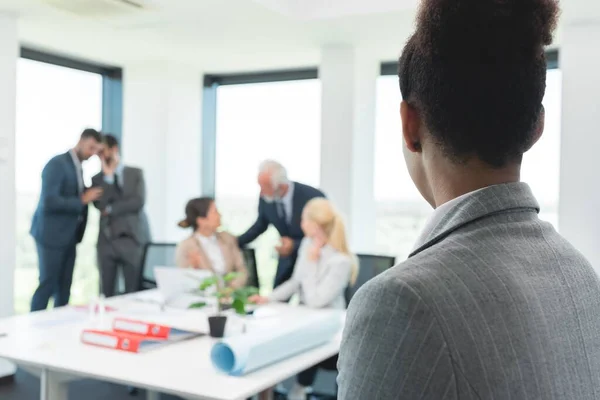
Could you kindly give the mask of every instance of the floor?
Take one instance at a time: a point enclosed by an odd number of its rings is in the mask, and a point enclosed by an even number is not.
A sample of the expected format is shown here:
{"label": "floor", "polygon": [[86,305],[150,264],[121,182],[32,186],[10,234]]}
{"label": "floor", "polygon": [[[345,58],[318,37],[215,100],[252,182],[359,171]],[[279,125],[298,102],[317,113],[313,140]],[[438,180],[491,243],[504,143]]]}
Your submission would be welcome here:
{"label": "floor", "polygon": [[[144,400],[146,395],[142,389],[136,396],[129,395],[127,387],[109,383],[91,380],[74,381],[69,387],[69,400],[102,400],[106,399],[115,400]],[[40,379],[24,371],[20,370],[16,373],[15,381],[11,384],[0,385],[0,399],[5,400],[39,400],[39,395]],[[179,400],[178,396],[162,395],[160,400]]]}
{"label": "floor", "polygon": [[[82,380],[73,382],[69,386],[69,400],[102,400],[106,399],[115,400],[145,400],[146,394],[144,390],[139,390],[136,396],[130,395],[127,387],[119,385],[93,380]],[[14,382],[0,385],[0,400],[39,400],[40,379],[23,370],[18,370]],[[328,394],[332,394],[332,380],[334,376],[326,372],[318,374],[314,389],[321,393]],[[180,397],[162,394],[160,400],[180,400]],[[291,382],[286,382],[287,386],[291,386]]]}

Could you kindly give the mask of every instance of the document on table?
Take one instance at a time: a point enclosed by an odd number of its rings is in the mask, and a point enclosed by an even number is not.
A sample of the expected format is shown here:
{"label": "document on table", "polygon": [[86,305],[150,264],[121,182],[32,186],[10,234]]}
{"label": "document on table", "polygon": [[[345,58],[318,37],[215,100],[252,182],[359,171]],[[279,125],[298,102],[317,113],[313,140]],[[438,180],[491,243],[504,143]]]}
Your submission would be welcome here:
{"label": "document on table", "polygon": [[323,310],[309,314],[302,318],[279,320],[277,324],[269,324],[268,328],[254,330],[250,333],[227,338],[214,345],[211,354],[212,363],[218,370],[233,376],[240,376],[288,358],[332,341],[342,328],[343,312],[338,310]]}

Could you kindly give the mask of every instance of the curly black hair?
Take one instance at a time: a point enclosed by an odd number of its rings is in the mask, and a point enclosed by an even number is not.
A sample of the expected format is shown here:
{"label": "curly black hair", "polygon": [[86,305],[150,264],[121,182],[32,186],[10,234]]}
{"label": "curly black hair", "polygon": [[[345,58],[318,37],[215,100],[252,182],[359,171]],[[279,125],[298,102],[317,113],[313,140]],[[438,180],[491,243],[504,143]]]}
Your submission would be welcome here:
{"label": "curly black hair", "polygon": [[558,0],[423,0],[418,14],[416,31],[407,42],[399,62],[400,87],[404,100],[419,110],[426,126],[447,157],[460,164],[475,156],[494,168],[501,168],[512,162],[520,162],[523,154],[532,146],[539,125],[546,82],[546,63],[544,46],[551,44],[559,13]]}

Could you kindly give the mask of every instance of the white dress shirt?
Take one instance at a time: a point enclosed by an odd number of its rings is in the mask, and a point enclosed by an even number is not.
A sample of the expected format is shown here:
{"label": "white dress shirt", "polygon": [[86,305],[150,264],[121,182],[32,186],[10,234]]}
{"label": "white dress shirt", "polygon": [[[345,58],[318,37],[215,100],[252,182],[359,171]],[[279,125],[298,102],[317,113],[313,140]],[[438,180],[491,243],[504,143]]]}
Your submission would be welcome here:
{"label": "white dress shirt", "polygon": [[286,222],[289,226],[292,220],[293,204],[294,183],[290,181],[286,194],[278,201],[283,205],[286,215]]}
{"label": "white dress shirt", "polygon": [[73,148],[69,152],[69,154],[70,154],[76,169],[77,180],[79,193],[82,194],[85,188],[83,180],[83,175],[82,164]]}
{"label": "white dress shirt", "polygon": [[215,234],[208,237],[198,234],[195,235],[195,236],[199,243],[209,260],[215,273],[219,275],[223,275],[227,272],[224,258],[221,247]]}

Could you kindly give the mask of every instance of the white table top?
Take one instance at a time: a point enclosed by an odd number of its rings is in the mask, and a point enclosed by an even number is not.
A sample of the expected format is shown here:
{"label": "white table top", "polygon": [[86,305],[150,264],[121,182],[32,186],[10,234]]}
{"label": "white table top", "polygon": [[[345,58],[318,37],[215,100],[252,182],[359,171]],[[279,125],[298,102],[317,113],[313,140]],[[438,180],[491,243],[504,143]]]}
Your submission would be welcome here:
{"label": "white table top", "polygon": [[[216,371],[210,360],[210,352],[215,340],[207,336],[154,349],[144,353],[134,354],[86,345],[80,342],[81,331],[92,323],[89,312],[66,308],[35,313],[0,320],[0,332],[6,333],[6,337],[0,337],[0,356],[23,365],[38,367],[83,377],[130,385],[184,397],[211,400],[238,400],[245,399],[270,387],[311,366],[336,354],[339,350],[339,337],[328,344],[241,377],[231,377]],[[135,294],[111,300],[108,304],[117,307],[118,311],[106,315],[127,317],[152,322],[170,324],[180,328],[208,331],[206,313],[198,310],[160,312],[159,306],[134,301]],[[267,306],[247,321],[247,330],[283,323],[289,318],[300,318],[307,313],[315,313],[320,311],[280,304]]]}

